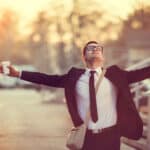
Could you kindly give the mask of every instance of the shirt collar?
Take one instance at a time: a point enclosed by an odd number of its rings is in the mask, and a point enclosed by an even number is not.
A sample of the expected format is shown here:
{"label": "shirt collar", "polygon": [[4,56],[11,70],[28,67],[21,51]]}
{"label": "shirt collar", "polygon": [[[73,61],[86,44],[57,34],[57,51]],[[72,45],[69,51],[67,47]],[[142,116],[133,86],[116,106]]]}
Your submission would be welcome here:
{"label": "shirt collar", "polygon": [[89,74],[91,70],[92,71],[96,71],[97,76],[98,75],[102,73],[102,68],[100,67],[98,67],[95,69],[86,68],[86,73]]}

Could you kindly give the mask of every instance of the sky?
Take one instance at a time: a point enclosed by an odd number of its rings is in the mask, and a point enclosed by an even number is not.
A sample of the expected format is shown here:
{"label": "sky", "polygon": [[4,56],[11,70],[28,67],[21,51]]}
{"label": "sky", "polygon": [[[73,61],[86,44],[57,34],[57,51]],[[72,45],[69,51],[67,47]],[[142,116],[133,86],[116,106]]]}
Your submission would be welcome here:
{"label": "sky", "polygon": [[[50,7],[47,7],[57,3],[61,3],[65,5],[65,8],[69,10],[70,9],[72,8],[72,1],[74,0],[0,0],[0,9],[5,8],[10,8],[15,11],[16,11],[19,16],[21,19],[21,26],[23,27],[27,25],[37,14],[39,11],[45,8],[47,9]],[[121,18],[126,18],[128,14],[132,11],[135,6],[140,5],[144,5],[145,3],[149,3],[150,5],[150,0],[92,0],[97,2],[99,5],[96,6],[98,10],[100,5],[100,8],[103,8],[109,12],[109,14],[116,16],[123,17]],[[85,1],[87,0],[82,0],[82,2]]]}

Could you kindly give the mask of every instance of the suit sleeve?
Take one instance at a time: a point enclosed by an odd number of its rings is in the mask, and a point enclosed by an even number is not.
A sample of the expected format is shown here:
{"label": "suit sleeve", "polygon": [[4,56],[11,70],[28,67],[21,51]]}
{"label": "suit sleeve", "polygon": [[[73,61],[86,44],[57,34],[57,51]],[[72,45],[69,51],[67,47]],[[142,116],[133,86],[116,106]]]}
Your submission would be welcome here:
{"label": "suit sleeve", "polygon": [[150,78],[150,66],[140,69],[131,71],[125,71],[127,79],[129,84],[132,83],[144,80],[145,79],[146,79]]}
{"label": "suit sleeve", "polygon": [[20,79],[24,80],[38,84],[41,84],[54,87],[60,88],[64,88],[65,84],[67,80],[67,74],[63,75],[50,75],[42,73],[37,72],[33,72],[23,71],[22,72]]}

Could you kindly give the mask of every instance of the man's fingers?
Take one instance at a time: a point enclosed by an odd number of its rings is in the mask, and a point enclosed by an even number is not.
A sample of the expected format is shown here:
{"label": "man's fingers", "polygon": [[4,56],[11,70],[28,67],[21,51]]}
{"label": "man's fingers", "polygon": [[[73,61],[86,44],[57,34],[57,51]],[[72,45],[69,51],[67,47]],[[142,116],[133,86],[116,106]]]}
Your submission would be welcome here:
{"label": "man's fingers", "polygon": [[3,66],[1,63],[0,65],[0,73],[2,73],[9,76],[15,77],[19,77],[20,72],[12,65],[10,64],[6,66]]}
{"label": "man's fingers", "polygon": [[7,75],[14,77],[19,77],[20,71],[19,73],[18,68],[17,70],[14,66],[10,65],[8,67],[9,70],[9,74]]}
{"label": "man's fingers", "polygon": [[13,69],[13,68],[10,64],[8,67],[9,69]]}

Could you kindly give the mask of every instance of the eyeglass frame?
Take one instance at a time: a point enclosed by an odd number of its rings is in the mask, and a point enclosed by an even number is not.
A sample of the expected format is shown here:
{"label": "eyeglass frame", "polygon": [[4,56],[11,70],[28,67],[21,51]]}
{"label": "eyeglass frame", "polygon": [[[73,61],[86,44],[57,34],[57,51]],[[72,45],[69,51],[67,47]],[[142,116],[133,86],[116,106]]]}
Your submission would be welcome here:
{"label": "eyeglass frame", "polygon": [[[96,50],[103,51],[103,46],[102,46],[98,44],[96,45],[87,45],[86,47],[86,51],[93,51],[96,47]],[[88,46],[89,48],[90,46],[94,48],[88,49]],[[97,48],[100,47],[99,49]]]}

